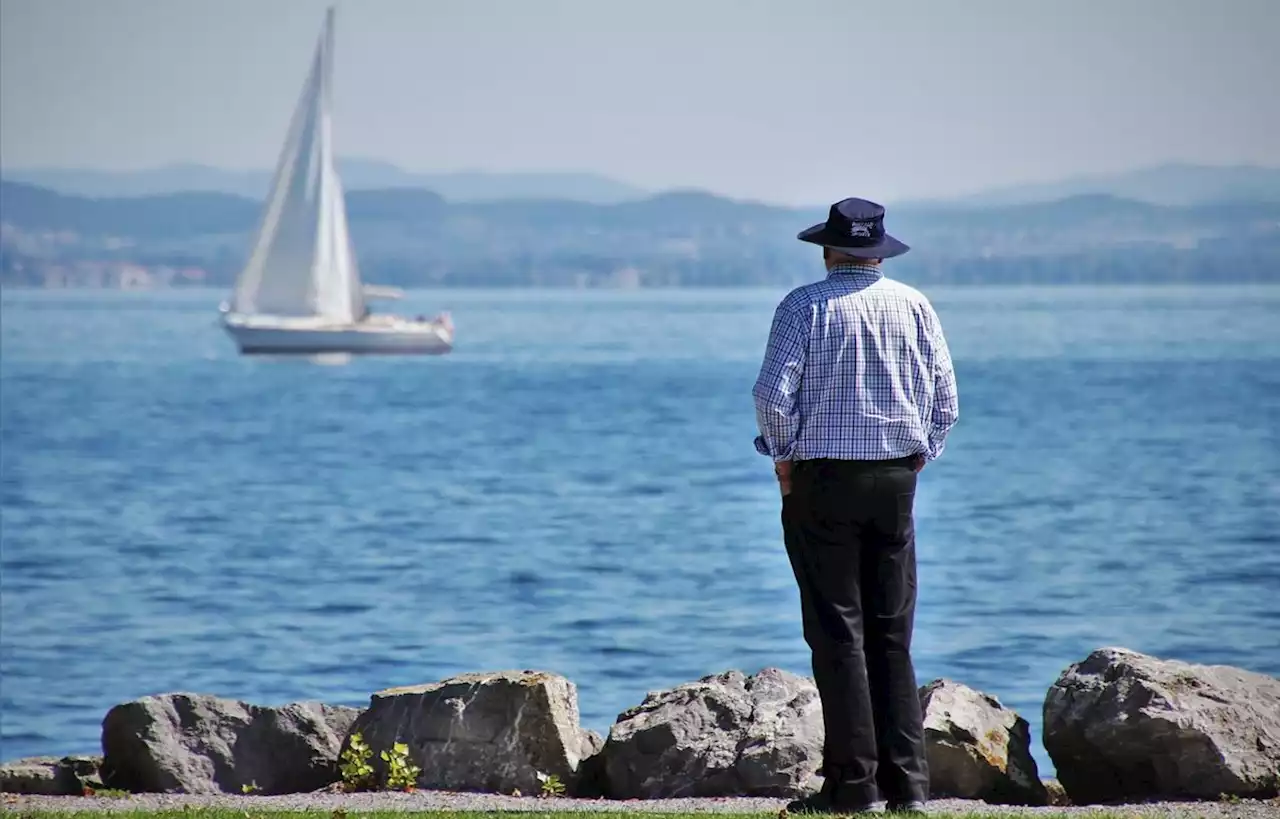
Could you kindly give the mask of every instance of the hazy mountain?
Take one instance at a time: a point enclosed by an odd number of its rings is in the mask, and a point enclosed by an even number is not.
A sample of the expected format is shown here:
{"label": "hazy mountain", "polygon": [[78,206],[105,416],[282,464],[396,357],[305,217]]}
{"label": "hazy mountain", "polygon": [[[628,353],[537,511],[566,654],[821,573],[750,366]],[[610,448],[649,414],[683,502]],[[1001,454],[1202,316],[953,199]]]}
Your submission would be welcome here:
{"label": "hazy mountain", "polygon": [[1081,195],[1101,194],[1156,204],[1171,205],[1187,205],[1244,200],[1280,202],[1280,169],[1255,166],[1212,166],[1185,164],[1167,164],[1115,174],[1081,176],[1053,182],[1002,187],[979,193],[960,202],[982,206],[1050,201]]}
{"label": "hazy mountain", "polygon": [[[405,188],[431,189],[449,200],[461,202],[513,199],[564,199],[606,204],[645,198],[648,192],[598,174],[569,172],[530,172],[508,173],[473,171],[427,174],[408,172],[390,163],[354,158],[339,159],[339,168],[346,190]],[[64,168],[0,168],[0,179],[40,186],[64,194],[91,197],[137,197],[192,192],[216,192],[258,199],[265,196],[272,174],[267,170],[228,170],[197,164],[175,164],[156,168],[125,171]]]}
{"label": "hazy mountain", "polygon": [[[1280,168],[1168,164],[1116,174],[1082,176],[1051,182],[999,187],[955,200],[896,204],[895,210],[904,207],[986,207],[1056,201],[1077,196],[1102,195],[1160,205],[1189,205],[1234,201],[1280,202]],[[516,172],[461,171],[445,173],[413,173],[383,161],[351,158],[339,160],[346,190],[428,189],[453,202],[492,202],[504,200],[570,200],[600,205],[644,200],[653,193],[601,175],[571,172]],[[270,182],[269,170],[226,170],[198,164],[176,164],[156,168],[127,171],[55,168],[0,168],[0,179],[39,186],[64,194],[91,197],[137,197],[193,192],[216,192],[258,199],[264,196]]]}
{"label": "hazy mountain", "polygon": [[231,194],[195,192],[121,198],[87,198],[62,194],[45,188],[0,180],[0,220],[3,224],[29,231],[65,232],[91,238],[171,239],[210,234],[239,234],[252,229],[261,207],[252,200]]}
{"label": "hazy mountain", "polygon": [[155,168],[123,171],[69,168],[0,168],[0,178],[7,182],[23,183],[38,186],[60,194],[97,198],[154,196],[190,192],[213,192],[257,198],[265,195],[271,176],[266,172],[247,170],[225,170],[197,164],[175,164]]}
{"label": "hazy mountain", "polygon": [[[424,189],[355,190],[346,195],[351,232],[362,270],[371,281],[406,286],[710,286],[784,284],[812,278],[819,263],[817,248],[795,241],[796,231],[825,217],[825,208],[798,209],[732,200],[697,191],[681,191],[607,205],[552,199],[452,202]],[[915,282],[1280,281],[1280,202],[1248,201],[1192,206],[1165,206],[1104,195],[1082,195],[1051,202],[986,207],[902,206],[891,212],[888,228],[915,249],[893,263],[896,274]],[[103,281],[104,268],[136,266],[150,270],[203,270],[188,281],[227,286],[242,265],[262,206],[251,198],[207,191],[123,198],[80,198],[21,183],[0,182],[0,282],[47,286],[51,280]]]}

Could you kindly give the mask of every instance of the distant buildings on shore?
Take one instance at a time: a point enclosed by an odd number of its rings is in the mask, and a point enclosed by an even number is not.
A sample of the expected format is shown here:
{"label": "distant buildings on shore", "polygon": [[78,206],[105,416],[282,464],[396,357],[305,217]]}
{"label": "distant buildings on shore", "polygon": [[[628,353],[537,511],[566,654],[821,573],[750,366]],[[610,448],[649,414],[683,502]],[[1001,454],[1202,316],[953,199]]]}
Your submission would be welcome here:
{"label": "distant buildings on shore", "polygon": [[56,289],[86,288],[95,289],[144,290],[189,286],[200,286],[206,283],[207,271],[197,267],[145,266],[123,261],[79,261],[63,263],[43,262],[26,260],[15,264],[4,277],[5,282],[23,286]]}
{"label": "distant buildings on shore", "polygon": [[[122,239],[109,239],[87,244],[73,231],[24,231],[8,224],[0,223],[0,284],[49,289],[89,288],[94,289],[143,290],[205,285],[208,281],[208,270],[199,266],[182,266],[138,263],[127,258],[110,258],[128,254],[132,242]],[[104,258],[93,258],[95,251]]]}

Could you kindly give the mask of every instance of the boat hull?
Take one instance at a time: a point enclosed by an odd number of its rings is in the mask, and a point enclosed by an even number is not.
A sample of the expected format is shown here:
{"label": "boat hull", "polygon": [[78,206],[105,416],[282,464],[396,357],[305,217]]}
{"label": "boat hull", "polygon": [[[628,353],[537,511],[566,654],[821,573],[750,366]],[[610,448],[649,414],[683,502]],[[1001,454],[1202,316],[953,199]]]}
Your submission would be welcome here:
{"label": "boat hull", "polygon": [[300,322],[254,322],[238,321],[233,317],[225,317],[223,327],[244,355],[313,355],[339,353],[366,355],[439,355],[449,353],[454,345],[452,329],[442,322],[415,322],[403,321],[383,324],[364,322],[351,325],[310,325]]}

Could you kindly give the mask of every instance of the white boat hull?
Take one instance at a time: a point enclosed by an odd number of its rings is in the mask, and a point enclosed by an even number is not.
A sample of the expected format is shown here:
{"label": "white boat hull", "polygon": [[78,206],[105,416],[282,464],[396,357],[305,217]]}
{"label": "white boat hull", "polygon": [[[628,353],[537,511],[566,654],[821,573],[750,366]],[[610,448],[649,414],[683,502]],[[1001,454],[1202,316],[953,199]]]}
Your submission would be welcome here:
{"label": "white boat hull", "polygon": [[222,318],[224,327],[244,355],[315,355],[332,353],[438,355],[450,352],[453,346],[453,330],[449,320],[415,321],[384,316],[347,325],[327,323],[321,320],[239,316],[227,314]]}

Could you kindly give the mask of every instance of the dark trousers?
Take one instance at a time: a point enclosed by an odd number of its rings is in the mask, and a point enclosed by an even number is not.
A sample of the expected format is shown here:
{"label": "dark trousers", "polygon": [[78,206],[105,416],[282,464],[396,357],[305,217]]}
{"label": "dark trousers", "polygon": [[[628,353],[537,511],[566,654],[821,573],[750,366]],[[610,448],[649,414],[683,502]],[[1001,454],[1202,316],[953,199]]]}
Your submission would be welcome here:
{"label": "dark trousers", "polygon": [[917,477],[910,458],[891,461],[802,460],[794,465],[791,493],[783,499],[782,518],[786,547],[799,586],[805,639],[811,649],[813,670],[822,705],[825,733],[823,773],[840,802],[855,804],[887,799],[892,802],[924,801],[928,794],[928,772],[924,755],[922,715],[910,650],[917,586],[913,507]]}

